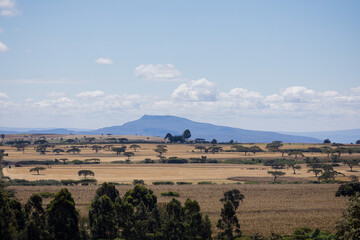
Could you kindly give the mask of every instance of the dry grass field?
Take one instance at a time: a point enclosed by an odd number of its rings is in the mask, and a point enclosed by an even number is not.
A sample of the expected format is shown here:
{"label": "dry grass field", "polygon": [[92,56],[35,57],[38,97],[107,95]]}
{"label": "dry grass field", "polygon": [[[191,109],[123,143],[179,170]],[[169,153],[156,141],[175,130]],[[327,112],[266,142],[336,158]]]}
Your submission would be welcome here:
{"label": "dry grass field", "polygon": [[[220,211],[222,206],[219,200],[222,196],[224,191],[231,190],[235,188],[239,190],[246,196],[238,211],[238,216],[242,229],[245,234],[253,234],[257,232],[263,234],[268,235],[272,232],[285,234],[291,233],[297,228],[306,226],[312,228],[319,228],[326,231],[334,232],[334,227],[337,220],[341,217],[342,213],[346,208],[346,198],[335,198],[335,192],[338,188],[338,184],[244,184],[240,185],[234,184],[219,184],[217,185],[191,185],[157,186],[151,185],[147,187],[152,189],[158,197],[158,203],[164,203],[170,201],[171,197],[162,197],[159,193],[169,191],[176,191],[180,193],[179,199],[182,203],[188,198],[197,200],[200,204],[203,213],[208,214],[212,222],[215,231],[216,222],[220,215]],[[88,211],[88,207],[94,195],[97,188],[96,186],[77,186],[67,188],[71,191],[81,215],[86,216]],[[40,192],[55,192],[62,188],[58,186],[28,187],[14,187],[8,187],[15,191],[15,196],[24,204],[33,193]],[[121,196],[133,186],[117,186]],[[45,199],[44,204],[49,203],[50,199]]]}
{"label": "dry grass field", "polygon": [[[35,151],[34,146],[28,146],[23,153],[10,146],[0,146],[8,155],[4,160],[14,162],[33,160],[37,161],[67,158],[69,162],[76,159],[81,160],[92,158],[99,158],[101,163],[84,165],[60,164],[45,166],[46,170],[38,174],[28,171],[35,165],[24,165],[20,167],[3,167],[3,175],[14,179],[39,180],[52,179],[59,180],[66,179],[79,180],[78,170],[92,170],[95,174],[94,178],[100,183],[104,181],[131,184],[134,179],[143,179],[149,188],[153,189],[158,198],[158,202],[162,204],[168,201],[172,198],[160,196],[160,192],[175,191],[180,193],[179,201],[184,202],[187,198],[196,199],[200,204],[203,212],[209,215],[214,227],[220,214],[221,205],[219,201],[224,191],[236,188],[245,194],[245,200],[241,205],[238,212],[241,227],[245,234],[259,233],[268,235],[272,232],[284,234],[291,233],[297,228],[302,227],[319,228],[326,231],[334,232],[334,226],[336,221],[342,214],[346,207],[346,199],[334,197],[339,184],[269,184],[273,179],[267,172],[272,168],[261,165],[229,164],[222,163],[214,164],[197,164],[193,163],[181,164],[145,164],[140,162],[147,158],[158,160],[157,153],[153,151],[157,144],[153,143],[141,143],[136,152],[128,147],[132,144],[125,144],[127,151],[132,151],[136,155],[130,158],[132,164],[116,164],[111,161],[125,161],[127,157],[103,149],[96,153],[90,147],[96,144],[78,145],[82,151],[78,154],[63,153],[57,156],[50,147],[44,156]],[[195,144],[167,144],[168,152],[164,153],[165,157],[194,158],[205,156],[209,159],[223,160],[260,158],[265,159],[281,158],[281,153],[262,152],[245,156],[244,153],[235,152],[205,153],[195,149]],[[72,193],[82,217],[87,215],[88,207],[98,186],[70,186],[69,189]],[[11,186],[10,189],[14,190],[16,198],[23,203],[35,192],[57,192],[61,186],[35,186],[29,187]],[[307,172],[306,164],[301,164],[301,168],[295,175],[291,169],[281,169],[287,174],[278,179],[282,182],[306,182],[310,180],[316,180],[313,174]],[[360,167],[354,167],[355,172],[350,172],[348,166],[340,164],[335,170],[346,175],[344,177],[337,177],[338,180],[348,180],[350,175],[360,176]],[[284,144],[283,149],[305,149],[309,147],[321,147],[323,144]],[[155,181],[184,181],[194,183],[191,185],[151,185]],[[162,138],[149,138],[145,136],[114,136],[152,141],[162,141]],[[71,135],[55,135],[46,137],[50,139],[84,137]],[[314,153],[304,153],[305,157],[327,158],[326,154]],[[133,186],[128,185],[116,186],[122,195]],[[55,147],[66,151],[72,145],[59,145]],[[217,184],[209,185],[197,185],[202,181],[210,181]],[[231,150],[231,145],[219,144],[225,150]],[[234,184],[234,180],[244,183],[252,183],[256,182],[259,184]],[[254,144],[265,150],[266,144]],[[21,137],[8,135],[6,137],[15,139]],[[114,147],[123,146],[123,144],[110,144]],[[351,157],[359,157],[359,154],[352,154]],[[288,160],[295,157],[285,155]],[[349,157],[349,154],[343,154],[342,157]],[[47,199],[43,203],[46,204],[51,200]],[[248,143],[243,146],[253,146]]]}
{"label": "dry grass field", "polygon": [[[67,179],[79,180],[78,171],[83,170],[92,170],[95,174],[95,178],[100,183],[104,182],[131,183],[135,179],[142,179],[149,184],[153,181],[187,181],[195,183],[202,181],[212,181],[218,183],[229,183],[233,182],[227,178],[242,177],[250,180],[253,178],[266,178],[268,182],[272,181],[272,177],[266,172],[272,169],[266,166],[256,165],[226,164],[108,164],[86,165],[64,165],[60,164],[47,167],[45,171],[41,171],[39,175],[33,172],[29,172],[30,168],[35,166],[29,166],[6,168],[3,169],[3,174],[13,179],[39,180],[52,179],[58,180]],[[285,178],[295,181],[302,179],[315,180],[314,175],[307,172],[307,167],[303,163],[302,169],[297,171],[294,175],[291,169],[283,169],[282,171],[286,172]],[[360,177],[360,172],[348,172],[347,166],[339,166],[336,171],[343,172],[346,176],[337,178],[346,180],[348,175],[356,175]],[[285,177],[279,177],[280,181]]]}

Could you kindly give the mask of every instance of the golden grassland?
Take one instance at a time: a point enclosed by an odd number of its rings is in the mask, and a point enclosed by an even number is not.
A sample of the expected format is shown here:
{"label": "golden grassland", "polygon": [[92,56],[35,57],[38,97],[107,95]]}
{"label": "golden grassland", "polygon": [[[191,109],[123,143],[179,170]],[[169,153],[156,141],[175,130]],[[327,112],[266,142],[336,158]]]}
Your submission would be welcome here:
{"label": "golden grassland", "polygon": [[[302,227],[319,228],[323,230],[333,232],[336,220],[340,218],[346,207],[346,199],[334,197],[339,184],[269,184],[273,179],[267,172],[272,168],[261,165],[227,164],[222,163],[214,164],[144,164],[140,162],[147,158],[158,160],[157,153],[153,151],[157,143],[141,143],[136,152],[128,147],[132,144],[110,144],[116,147],[126,145],[128,151],[133,151],[136,155],[130,158],[132,164],[115,164],[111,161],[124,161],[128,158],[122,154],[118,155],[111,151],[102,150],[96,153],[90,147],[97,144],[78,145],[81,150],[80,154],[71,154],[65,153],[58,155],[52,152],[50,147],[45,155],[41,155],[35,151],[34,146],[27,146],[24,152],[8,146],[0,146],[8,155],[4,160],[14,162],[34,160],[36,161],[68,158],[68,162],[76,159],[81,160],[92,158],[99,158],[101,163],[88,165],[61,164],[46,166],[46,170],[37,174],[28,170],[35,166],[27,165],[20,167],[3,167],[3,175],[14,179],[38,180],[53,179],[57,180],[68,179],[79,180],[78,170],[92,170],[95,174],[94,178],[100,183],[104,182],[131,183],[135,179],[143,179],[149,188],[154,190],[160,204],[167,202],[172,198],[160,196],[160,192],[175,191],[180,193],[179,201],[183,202],[188,198],[195,199],[200,203],[203,213],[208,214],[214,226],[220,215],[221,204],[219,200],[225,191],[236,188],[245,194],[245,199],[238,211],[241,227],[245,234],[259,233],[268,235],[272,232],[284,234],[291,233],[297,228]],[[195,144],[167,144],[168,152],[164,153],[164,157],[197,158],[205,156],[209,159],[216,159],[220,161],[232,159],[246,159],[257,158],[264,159],[281,158],[281,153],[262,152],[245,156],[244,153],[235,152],[205,153],[195,149]],[[69,186],[81,215],[86,216],[91,201],[98,186]],[[17,199],[24,203],[32,193],[41,192],[57,192],[62,186],[11,186]],[[299,182],[315,179],[314,175],[307,172],[306,164],[301,164],[302,168],[295,173],[290,169],[281,169],[287,174],[278,179],[283,182]],[[355,172],[350,172],[347,166],[341,164],[335,170],[345,174],[345,177],[337,177],[338,180],[348,180],[348,176],[353,175],[360,176],[360,167],[354,167]],[[194,185],[150,185],[155,181],[181,181],[192,182]],[[283,149],[294,149],[324,146],[321,144],[284,144]],[[122,137],[152,141],[162,141],[162,138],[149,138],[145,136],[111,136],[117,138]],[[47,135],[47,139],[83,137],[72,135]],[[327,158],[327,154],[315,153],[304,153],[305,157]],[[116,186],[122,195],[133,186]],[[230,179],[239,179],[242,183],[259,182],[262,184],[236,184]],[[202,181],[210,181],[217,184],[211,185],[197,185]],[[60,148],[66,151],[72,145],[57,145],[56,148]],[[242,144],[246,146],[256,145],[265,150],[266,144]],[[218,144],[225,150],[230,150],[232,145]],[[359,154],[342,154],[342,157],[359,157]],[[6,135],[7,138],[17,139],[24,136]],[[284,156],[288,159],[294,159],[294,156]],[[45,199],[44,204],[48,203],[51,199]],[[32,135],[33,139],[40,136]]]}
{"label": "golden grassland", "polygon": [[[346,198],[342,197],[335,197],[335,193],[338,187],[338,184],[244,184],[240,185],[234,184],[219,184],[217,185],[176,185],[170,186],[166,185],[158,186],[150,185],[145,187],[151,188],[158,197],[158,201],[160,205],[171,200],[171,198],[160,196],[161,192],[174,191],[181,193],[178,199],[183,203],[188,198],[197,200],[200,204],[203,213],[208,214],[213,224],[214,231],[216,231],[215,225],[219,218],[222,205],[219,200],[222,196],[224,191],[231,190],[235,188],[240,190],[246,197],[240,206],[237,213],[242,229],[245,234],[252,234],[257,233],[268,235],[272,233],[290,234],[297,228],[304,227],[319,228],[325,231],[335,232],[334,227],[337,220],[341,217],[343,212],[346,208]],[[68,188],[72,194],[79,210],[81,216],[87,216],[89,206],[97,188],[96,186],[70,186]],[[41,186],[27,187],[13,186],[8,188],[13,190],[17,199],[19,199],[24,204],[33,193],[48,192],[57,192],[62,187],[58,186]],[[117,186],[121,196],[133,186]],[[44,205],[48,204],[51,199],[44,199]]]}
{"label": "golden grassland", "polygon": [[[54,148],[48,148],[46,155],[41,155],[37,152],[35,150],[33,145],[27,146],[24,152],[22,151],[17,151],[16,148],[9,146],[0,146],[0,149],[4,149],[9,155],[5,160],[16,162],[16,161],[41,160],[51,160],[63,158],[66,158],[70,161],[77,159],[78,160],[84,160],[90,158],[99,158],[104,163],[114,161],[125,161],[127,158],[123,154],[119,155],[112,151],[103,149],[96,153],[91,148],[92,145],[101,145],[99,146],[111,145],[114,147],[126,146],[127,147],[126,151],[134,152],[134,156],[129,159],[133,162],[143,161],[146,157],[156,161],[158,153],[153,151],[157,144],[151,143],[140,143],[141,148],[137,149],[135,153],[134,148],[128,148],[133,144],[96,144],[78,145],[81,151],[80,154],[66,153],[56,154],[52,152]],[[281,158],[282,154],[278,152],[273,153],[267,151],[263,152],[259,152],[255,154],[251,153],[236,152],[222,152],[213,154],[211,153],[206,153],[195,149],[196,144],[167,144],[168,151],[162,155],[168,157],[193,158],[200,158],[201,156],[205,156],[209,159],[225,160],[230,159],[243,159],[260,158],[264,159],[273,158]],[[314,146],[320,147],[323,145],[313,144],[284,144],[283,149],[293,149],[306,148]],[[326,158],[327,154],[315,153],[304,153],[305,156],[311,157]],[[55,147],[67,151],[73,145],[58,145]],[[218,144],[225,150],[231,150],[231,145],[225,144]],[[254,144],[265,150],[266,144]],[[349,157],[349,154],[342,154],[342,156]],[[359,157],[360,154],[354,154],[350,155]],[[249,144],[243,144],[243,146],[254,146]],[[212,145],[206,144],[207,148]],[[287,157],[292,159],[295,157]]]}

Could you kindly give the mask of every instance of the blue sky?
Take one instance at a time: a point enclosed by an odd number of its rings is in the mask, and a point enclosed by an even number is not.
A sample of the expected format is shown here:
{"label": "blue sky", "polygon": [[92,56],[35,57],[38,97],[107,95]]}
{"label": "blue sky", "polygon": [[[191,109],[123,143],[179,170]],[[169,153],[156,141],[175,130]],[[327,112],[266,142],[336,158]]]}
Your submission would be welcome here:
{"label": "blue sky", "polygon": [[360,14],[360,1],[109,1],[40,1],[0,0],[0,109],[3,113],[0,117],[0,126],[17,127],[73,127],[96,128],[121,124],[147,114],[175,115],[199,121],[257,130],[294,131],[309,131],[360,128]]}

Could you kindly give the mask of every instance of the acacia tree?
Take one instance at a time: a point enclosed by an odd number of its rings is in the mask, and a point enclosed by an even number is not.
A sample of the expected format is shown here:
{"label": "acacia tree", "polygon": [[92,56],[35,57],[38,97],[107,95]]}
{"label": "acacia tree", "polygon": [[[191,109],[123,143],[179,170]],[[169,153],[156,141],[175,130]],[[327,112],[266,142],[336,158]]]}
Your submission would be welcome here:
{"label": "acacia tree", "polygon": [[293,170],[293,174],[296,174],[296,170],[300,170],[302,168],[301,166],[296,164],[296,161],[292,160],[288,160],[290,161],[287,161],[286,165]]}
{"label": "acacia tree", "polygon": [[158,153],[162,156],[162,154],[167,152],[168,151],[166,147],[168,146],[164,145],[157,145],[155,149],[152,150]]}
{"label": "acacia tree", "polygon": [[316,178],[317,178],[319,174],[323,172],[323,170],[321,169],[313,168],[315,169],[310,169],[306,172],[310,173],[308,172],[313,172],[314,173]]}
{"label": "acacia tree", "polygon": [[64,164],[66,164],[66,160],[67,162],[68,158],[60,158],[59,160],[63,161]]}
{"label": "acacia tree", "polygon": [[95,145],[91,146],[92,151],[93,149],[97,154],[98,152],[98,151],[102,149],[102,147],[98,145]]}
{"label": "acacia tree", "polygon": [[134,156],[134,153],[132,152],[124,152],[124,156],[128,157],[127,161],[128,160],[130,160],[130,157]]}
{"label": "acacia tree", "polygon": [[125,152],[126,146],[121,146],[123,147],[114,147],[110,149],[115,152],[116,152],[117,155],[120,155],[122,153],[120,152]]}
{"label": "acacia tree", "polygon": [[348,165],[350,167],[350,171],[353,172],[353,168],[354,166],[358,166],[360,162],[360,159],[347,159],[343,161],[344,166],[345,165]]}
{"label": "acacia tree", "polygon": [[83,175],[85,179],[86,178],[88,177],[86,176],[94,176],[95,175],[93,171],[89,170],[80,170],[79,172],[78,170],[78,174],[79,176]]}
{"label": "acacia tree", "polygon": [[268,171],[267,173],[272,175],[274,178],[273,182],[274,181],[275,182],[277,178],[286,174],[285,172],[279,171]]}
{"label": "acacia tree", "polygon": [[137,148],[141,148],[141,146],[136,144],[132,144],[132,146],[131,144],[129,148],[133,148],[136,153],[136,151]]}
{"label": "acacia tree", "polygon": [[70,153],[72,152],[74,154],[79,153],[82,151],[76,146],[71,146],[71,149],[70,149],[65,152]]}
{"label": "acacia tree", "polygon": [[206,149],[206,147],[204,146],[199,145],[195,146],[195,149],[200,150],[200,152],[204,152],[202,151]]}
{"label": "acacia tree", "polygon": [[183,133],[182,135],[185,140],[189,139],[191,137],[191,133],[189,129],[186,129]]}
{"label": "acacia tree", "polygon": [[30,172],[35,172],[33,171],[37,172],[37,175],[39,175],[39,171],[42,171],[47,170],[43,167],[35,167],[33,168],[32,169],[31,167]]}
{"label": "acacia tree", "polygon": [[79,215],[75,207],[75,202],[67,188],[63,188],[58,192],[55,195],[53,200],[51,200],[47,207],[47,224],[50,236],[50,239],[59,240],[68,240],[79,239]]}
{"label": "acacia tree", "polygon": [[59,148],[55,149],[52,151],[58,155],[63,152],[66,152],[62,149],[57,149]]}

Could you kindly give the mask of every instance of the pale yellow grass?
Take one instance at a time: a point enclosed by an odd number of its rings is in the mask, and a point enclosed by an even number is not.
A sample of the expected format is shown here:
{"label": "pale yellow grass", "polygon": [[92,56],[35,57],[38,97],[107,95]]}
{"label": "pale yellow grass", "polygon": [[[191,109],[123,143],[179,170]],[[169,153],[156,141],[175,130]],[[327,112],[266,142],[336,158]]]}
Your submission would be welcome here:
{"label": "pale yellow grass", "polygon": [[[29,171],[33,166],[15,167],[3,169],[3,174],[13,179],[39,180],[50,179],[60,180],[65,179],[79,179],[78,170],[92,170],[95,174],[95,178],[101,183],[107,181],[123,183],[130,183],[135,179],[142,179],[149,183],[153,181],[188,181],[192,182],[207,181],[211,181],[219,183],[226,183],[231,182],[227,178],[236,177],[268,177],[271,182],[271,176],[266,172],[273,170],[269,167],[258,165],[222,164],[102,164],[98,165],[54,165],[47,167],[45,171],[40,172],[40,175]],[[286,177],[297,178],[315,179],[313,174],[307,172],[308,168],[304,164],[301,169],[295,175],[291,169],[280,170],[286,172]],[[341,166],[336,168],[336,170],[343,173],[347,176],[354,175],[360,176],[360,172],[348,172],[347,166]],[[281,181],[281,177],[278,179]]]}

